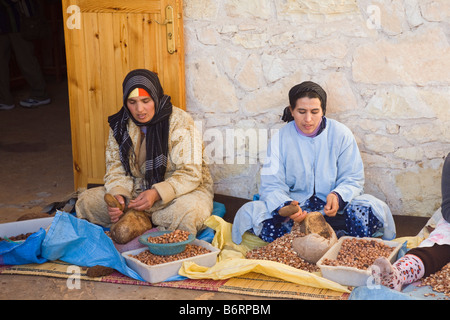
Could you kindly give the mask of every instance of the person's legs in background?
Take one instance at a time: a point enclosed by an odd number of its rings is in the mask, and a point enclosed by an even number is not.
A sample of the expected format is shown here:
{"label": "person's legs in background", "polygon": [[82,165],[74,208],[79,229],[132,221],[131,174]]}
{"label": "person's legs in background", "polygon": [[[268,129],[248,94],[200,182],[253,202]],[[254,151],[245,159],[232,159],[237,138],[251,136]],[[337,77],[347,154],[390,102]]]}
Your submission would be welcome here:
{"label": "person's legs in background", "polygon": [[0,110],[9,110],[15,108],[14,99],[10,91],[10,74],[9,65],[11,54],[11,46],[9,38],[7,34],[1,34],[0,37]]}
{"label": "person's legs in background", "polygon": [[22,38],[21,33],[10,33],[8,36],[18,64],[22,74],[30,86],[31,90],[28,99],[22,100],[20,101],[20,105],[24,107],[36,107],[42,105],[49,104],[51,101],[46,91],[46,84],[39,62],[34,54],[34,48],[33,43]]}

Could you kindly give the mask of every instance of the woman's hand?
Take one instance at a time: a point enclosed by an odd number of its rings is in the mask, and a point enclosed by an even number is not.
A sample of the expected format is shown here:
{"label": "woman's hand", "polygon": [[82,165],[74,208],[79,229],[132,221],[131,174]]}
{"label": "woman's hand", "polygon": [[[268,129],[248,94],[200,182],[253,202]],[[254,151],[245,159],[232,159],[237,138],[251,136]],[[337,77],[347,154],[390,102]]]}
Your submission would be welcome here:
{"label": "woman's hand", "polygon": [[[116,207],[112,207],[108,206],[108,213],[110,217],[111,221],[111,223],[114,223],[118,221],[123,214],[124,213],[121,209]],[[125,206],[125,201],[124,197],[120,195],[115,195],[117,196],[114,196],[121,205],[123,209]]]}
{"label": "woman's hand", "polygon": [[150,209],[156,201],[160,200],[161,198],[159,194],[156,190],[157,189],[148,189],[138,195],[135,199],[130,201],[128,208],[137,210],[138,211],[142,211]]}
{"label": "woman's hand", "polygon": [[330,193],[327,197],[326,201],[327,201],[326,205],[324,207],[324,212],[327,216],[332,217],[336,216],[337,212],[339,208],[339,201],[338,196],[334,193]]}
{"label": "woman's hand", "polygon": [[307,212],[302,210],[300,206],[299,207],[299,202],[294,200],[289,204],[283,207],[278,210],[278,214],[283,217],[288,217],[294,221],[295,222],[302,222],[305,218],[307,214]]}
{"label": "woman's hand", "polygon": [[308,213],[308,212],[302,210],[300,206],[298,204],[298,211],[290,216],[290,220],[291,218],[294,222],[298,222],[299,223],[303,221],[306,217]]}

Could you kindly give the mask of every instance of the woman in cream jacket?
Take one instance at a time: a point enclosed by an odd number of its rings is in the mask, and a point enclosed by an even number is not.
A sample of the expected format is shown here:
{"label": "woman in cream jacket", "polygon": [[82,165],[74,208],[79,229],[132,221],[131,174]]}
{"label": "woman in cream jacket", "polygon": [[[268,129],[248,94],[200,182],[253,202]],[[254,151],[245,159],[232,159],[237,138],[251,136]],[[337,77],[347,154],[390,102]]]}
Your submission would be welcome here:
{"label": "woman in cream jacket", "polygon": [[195,127],[192,117],[179,108],[172,106],[169,96],[165,95],[156,74],[144,69],[138,69],[130,72],[123,81],[124,104],[120,111],[108,118],[110,129],[106,152],[106,173],[104,179],[104,187],[98,187],[87,190],[80,195],[76,205],[77,217],[85,219],[93,223],[108,227],[117,222],[124,212],[120,209],[107,206],[104,200],[105,193],[109,193],[128,208],[146,212],[151,218],[153,224],[163,230],[181,229],[195,234],[203,227],[203,223],[211,214],[213,206],[213,184],[204,154],[201,136]]}

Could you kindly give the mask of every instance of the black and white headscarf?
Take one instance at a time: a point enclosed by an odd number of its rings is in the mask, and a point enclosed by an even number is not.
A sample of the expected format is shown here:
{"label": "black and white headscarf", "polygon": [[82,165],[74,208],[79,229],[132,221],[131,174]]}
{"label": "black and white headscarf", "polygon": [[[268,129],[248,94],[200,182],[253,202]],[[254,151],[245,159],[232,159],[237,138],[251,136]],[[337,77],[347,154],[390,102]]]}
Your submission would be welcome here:
{"label": "black and white headscarf", "polygon": [[[146,126],[146,150],[145,173],[145,189],[149,189],[154,184],[163,181],[167,165],[168,144],[169,130],[169,118],[172,112],[171,96],[165,95],[157,75],[149,70],[143,69],[137,69],[130,72],[125,78],[123,82],[123,105],[119,112],[109,117],[108,121],[119,147],[120,158],[127,174],[131,176],[131,171],[129,161],[129,153],[133,146],[128,130],[127,123],[130,118],[139,127]],[[136,88],[141,88],[145,90],[149,93],[155,104],[155,114],[149,122],[145,123],[141,123],[134,119],[127,107],[127,101],[129,94]]]}

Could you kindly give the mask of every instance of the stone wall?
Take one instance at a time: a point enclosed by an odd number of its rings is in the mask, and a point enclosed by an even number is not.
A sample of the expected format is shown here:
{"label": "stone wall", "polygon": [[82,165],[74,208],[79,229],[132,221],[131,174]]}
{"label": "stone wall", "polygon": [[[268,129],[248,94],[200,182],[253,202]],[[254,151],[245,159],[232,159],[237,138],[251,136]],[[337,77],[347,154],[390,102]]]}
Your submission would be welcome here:
{"label": "stone wall", "polygon": [[216,193],[251,199],[258,189],[260,167],[271,132],[284,124],[280,119],[283,108],[288,105],[287,93],[292,86],[306,80],[316,81],[326,89],[329,97],[327,116],[345,123],[355,134],[365,166],[366,180],[365,191],[387,202],[394,214],[403,215],[430,216],[440,205],[440,181],[443,159],[450,151],[450,0],[184,0],[187,107],[202,132],[206,148],[211,158],[211,169],[215,182]]}

